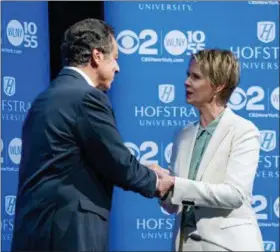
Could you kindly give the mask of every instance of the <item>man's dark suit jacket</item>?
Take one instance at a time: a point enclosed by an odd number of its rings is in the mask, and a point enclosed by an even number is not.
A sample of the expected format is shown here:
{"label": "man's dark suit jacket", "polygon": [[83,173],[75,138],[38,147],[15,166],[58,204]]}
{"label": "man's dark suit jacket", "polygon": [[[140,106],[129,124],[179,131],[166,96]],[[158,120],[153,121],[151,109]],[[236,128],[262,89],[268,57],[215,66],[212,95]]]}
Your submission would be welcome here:
{"label": "man's dark suit jacket", "polygon": [[36,98],[28,114],[23,127],[22,138],[22,155],[19,174],[19,185],[18,189],[12,251],[106,251],[107,239],[108,219],[111,206],[113,188],[114,184],[126,190],[131,190],[149,198],[155,197],[156,191],[156,176],[154,172],[139,164],[135,158],[124,145],[115,124],[112,108],[106,94],[88,84],[84,78],[76,71],[64,68],[48,89]]}

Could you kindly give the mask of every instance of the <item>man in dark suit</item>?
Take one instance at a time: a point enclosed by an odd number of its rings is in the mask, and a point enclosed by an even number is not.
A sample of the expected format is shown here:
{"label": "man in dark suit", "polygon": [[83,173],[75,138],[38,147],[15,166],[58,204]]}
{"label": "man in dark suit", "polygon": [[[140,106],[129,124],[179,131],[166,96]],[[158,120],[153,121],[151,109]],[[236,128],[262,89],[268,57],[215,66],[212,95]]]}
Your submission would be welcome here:
{"label": "man in dark suit", "polygon": [[63,61],[65,66],[49,88],[37,97],[32,106],[25,121],[22,134],[22,155],[19,174],[19,179],[12,251],[106,251],[107,240],[108,220],[111,207],[113,185],[139,193],[147,198],[162,197],[174,185],[174,178],[170,176],[159,167],[155,166],[148,168],[140,164],[124,145],[115,124],[114,117],[110,103],[104,91],[109,89],[116,73],[120,70],[117,62],[118,52],[113,30],[102,21],[94,19],[88,19],[76,23],[65,32],[64,39],[61,47]]}

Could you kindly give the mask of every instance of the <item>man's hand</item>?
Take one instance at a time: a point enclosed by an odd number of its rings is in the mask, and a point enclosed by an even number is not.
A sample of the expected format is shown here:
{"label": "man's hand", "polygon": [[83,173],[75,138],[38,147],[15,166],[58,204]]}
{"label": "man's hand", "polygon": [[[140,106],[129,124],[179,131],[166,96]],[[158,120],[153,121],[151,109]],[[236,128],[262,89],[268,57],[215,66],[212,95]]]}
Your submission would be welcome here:
{"label": "man's hand", "polygon": [[160,199],[161,198],[167,194],[170,190],[172,190],[175,183],[175,177],[169,176],[171,175],[166,174],[166,172],[162,172],[160,175],[158,172],[159,178],[159,182],[157,188]]}
{"label": "man's hand", "polygon": [[175,181],[175,177],[170,176],[169,174],[170,172],[156,164],[151,164],[153,165],[147,166],[151,169],[155,171],[158,176],[157,191],[159,197],[161,198],[168,193],[168,191],[172,189],[174,185]]}
{"label": "man's hand", "polygon": [[160,173],[163,172],[167,174],[171,173],[168,171],[170,170],[165,169],[158,165],[154,163],[155,164],[148,165],[148,168],[155,171],[156,173]]}

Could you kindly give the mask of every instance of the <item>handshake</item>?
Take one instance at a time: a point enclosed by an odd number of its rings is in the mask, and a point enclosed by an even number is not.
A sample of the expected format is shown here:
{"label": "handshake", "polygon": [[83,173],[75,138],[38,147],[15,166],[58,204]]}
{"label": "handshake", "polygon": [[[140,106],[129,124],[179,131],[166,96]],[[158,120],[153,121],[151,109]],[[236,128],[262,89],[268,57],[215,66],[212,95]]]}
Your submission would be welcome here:
{"label": "handshake", "polygon": [[173,188],[175,181],[175,177],[170,175],[170,171],[163,168],[156,164],[152,164],[147,167],[152,170],[156,173],[158,178],[157,183],[157,197],[162,198],[168,194]]}

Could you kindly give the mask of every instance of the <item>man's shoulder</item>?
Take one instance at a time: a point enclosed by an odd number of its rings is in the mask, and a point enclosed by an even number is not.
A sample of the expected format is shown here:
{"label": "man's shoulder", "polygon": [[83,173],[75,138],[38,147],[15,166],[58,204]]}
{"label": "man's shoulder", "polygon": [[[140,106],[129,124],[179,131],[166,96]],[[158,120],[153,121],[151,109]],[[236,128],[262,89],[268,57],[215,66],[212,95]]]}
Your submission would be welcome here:
{"label": "man's shoulder", "polygon": [[76,78],[75,76],[67,75],[61,75],[63,76],[59,76],[51,82],[51,86],[49,90],[50,94],[57,94],[57,97],[64,96],[65,98],[66,99],[70,101],[72,99],[73,102],[78,102],[78,101],[82,102],[83,99],[87,96],[93,99],[94,100],[98,100],[102,99],[105,94],[100,90],[96,88],[91,86],[82,78]]}

